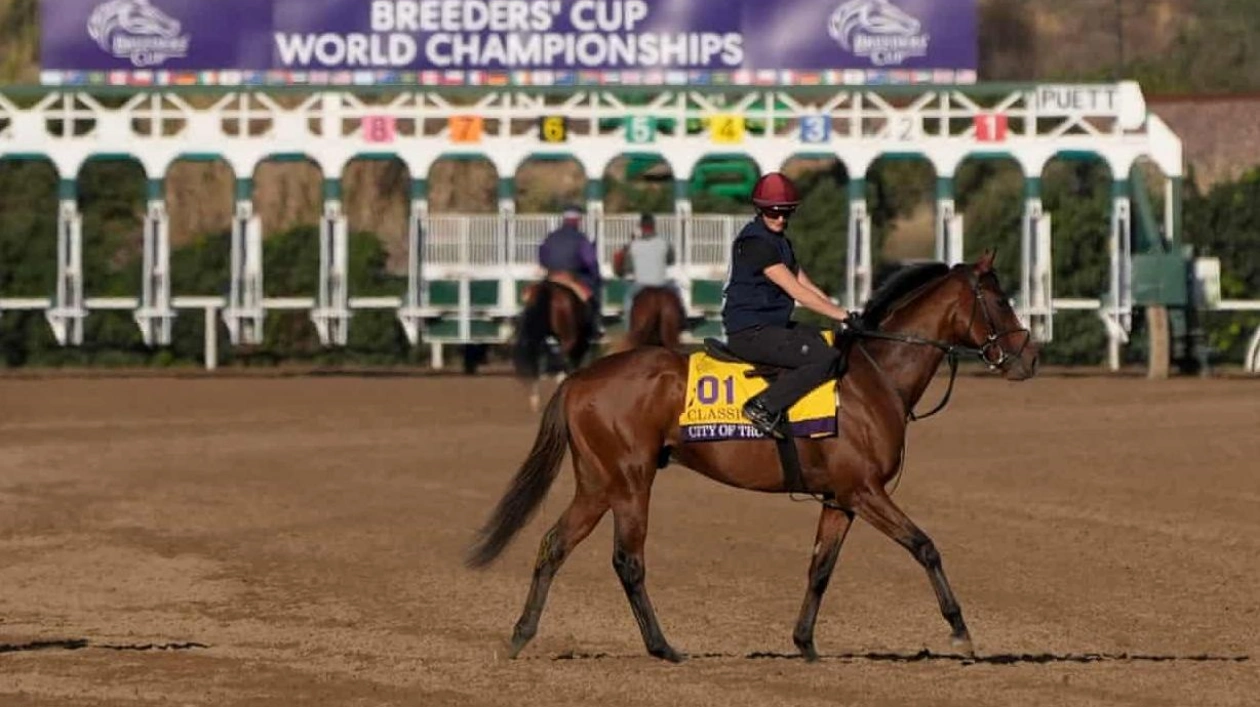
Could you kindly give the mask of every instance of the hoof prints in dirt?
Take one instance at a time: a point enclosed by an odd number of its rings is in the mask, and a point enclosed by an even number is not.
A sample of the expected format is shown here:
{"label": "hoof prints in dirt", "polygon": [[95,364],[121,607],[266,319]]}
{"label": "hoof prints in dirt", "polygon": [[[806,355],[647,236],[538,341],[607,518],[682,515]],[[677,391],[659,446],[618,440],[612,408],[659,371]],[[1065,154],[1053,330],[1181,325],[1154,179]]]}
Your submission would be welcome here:
{"label": "hoof prints in dirt", "polygon": [[151,643],[141,644],[121,644],[93,643],[86,639],[67,639],[61,640],[34,641],[21,644],[0,644],[0,654],[18,652],[28,652],[54,650],[65,650],[70,651],[88,649],[97,649],[117,651],[178,651],[209,648],[209,645],[193,642],[155,644]]}
{"label": "hoof prints in dirt", "polygon": [[[958,654],[935,653],[927,650],[922,650],[916,653],[883,653],[875,652],[820,655],[820,659],[847,662],[879,662],[910,663],[928,661],[951,661],[966,665],[984,664],[991,665],[1047,664],[1055,663],[1148,662],[1242,662],[1250,660],[1250,655],[1163,655],[1155,654],[1103,653],[1055,654],[1051,653],[1031,654],[997,654],[971,657]],[[720,653],[688,654],[690,660],[702,659],[797,660],[803,659],[802,655],[771,652],[755,652],[743,655]],[[622,656],[603,653],[589,653],[567,652],[548,658],[553,661],[614,659],[640,656]]]}

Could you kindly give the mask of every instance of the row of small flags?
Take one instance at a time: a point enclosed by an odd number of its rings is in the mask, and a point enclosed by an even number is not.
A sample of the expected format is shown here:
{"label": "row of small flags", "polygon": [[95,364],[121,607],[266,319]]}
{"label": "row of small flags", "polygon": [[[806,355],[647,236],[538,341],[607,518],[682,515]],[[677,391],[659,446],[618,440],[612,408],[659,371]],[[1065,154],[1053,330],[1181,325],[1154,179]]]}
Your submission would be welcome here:
{"label": "row of small flags", "polygon": [[643,85],[649,86],[732,85],[737,86],[927,84],[948,85],[977,83],[976,71],[969,70],[854,70],[813,71],[771,70],[743,70],[730,72],[669,70],[663,71],[561,71],[541,70],[504,72],[486,71],[305,71],[279,70],[255,71],[83,71],[45,70],[40,73],[42,85],[150,86],[320,85],[341,86],[397,85],[445,86],[538,86]]}

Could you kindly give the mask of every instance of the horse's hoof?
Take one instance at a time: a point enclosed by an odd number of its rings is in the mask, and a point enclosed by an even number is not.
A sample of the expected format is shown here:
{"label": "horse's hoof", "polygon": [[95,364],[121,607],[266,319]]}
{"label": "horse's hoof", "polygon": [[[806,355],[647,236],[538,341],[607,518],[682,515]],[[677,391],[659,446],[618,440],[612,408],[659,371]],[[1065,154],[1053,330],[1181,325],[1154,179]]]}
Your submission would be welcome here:
{"label": "horse's hoof", "polygon": [[518,645],[516,641],[508,639],[500,642],[500,646],[496,652],[496,658],[500,660],[515,660],[525,644]]}
{"label": "horse's hoof", "polygon": [[975,653],[973,644],[969,636],[964,635],[962,636],[951,636],[951,644],[953,648],[968,658],[975,658]]}
{"label": "horse's hoof", "polygon": [[660,648],[653,649],[649,651],[653,656],[672,663],[683,663],[686,659],[686,655],[677,651],[667,645]]}
{"label": "horse's hoof", "polygon": [[798,650],[806,662],[812,663],[819,661],[819,656],[814,645],[811,643],[806,644],[797,644]]}
{"label": "horse's hoof", "polygon": [[566,372],[562,372],[555,375],[555,383],[558,385],[564,382],[567,376]]}

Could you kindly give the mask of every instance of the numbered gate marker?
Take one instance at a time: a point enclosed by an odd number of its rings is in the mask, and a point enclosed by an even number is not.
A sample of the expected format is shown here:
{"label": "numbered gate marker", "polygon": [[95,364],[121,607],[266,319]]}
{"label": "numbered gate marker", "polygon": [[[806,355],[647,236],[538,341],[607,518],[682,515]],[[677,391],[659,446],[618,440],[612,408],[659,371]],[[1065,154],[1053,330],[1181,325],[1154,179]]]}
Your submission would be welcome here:
{"label": "numbered gate marker", "polygon": [[802,117],[800,127],[800,138],[803,143],[824,143],[830,140],[831,125],[830,116],[824,115],[808,115]]}
{"label": "numbered gate marker", "polygon": [[742,115],[722,114],[713,116],[710,120],[710,130],[712,142],[720,144],[734,144],[743,142],[745,131],[745,121]]}
{"label": "numbered gate marker", "polygon": [[448,132],[450,140],[455,143],[480,143],[483,131],[483,117],[478,115],[460,115],[451,117],[448,122]]}
{"label": "numbered gate marker", "polygon": [[1006,141],[1008,124],[1007,115],[1002,113],[980,113],[975,116],[974,121],[976,140],[980,142],[1002,142]]}
{"label": "numbered gate marker", "polygon": [[558,143],[567,141],[567,118],[563,116],[544,116],[540,122],[540,138],[543,142],[552,143]]}
{"label": "numbered gate marker", "polygon": [[656,123],[655,119],[649,116],[629,116],[626,121],[626,140],[630,143],[651,143],[655,141],[656,127]]}
{"label": "numbered gate marker", "polygon": [[394,142],[396,134],[396,128],[394,116],[373,115],[364,117],[362,123],[362,131],[365,142],[377,144]]}

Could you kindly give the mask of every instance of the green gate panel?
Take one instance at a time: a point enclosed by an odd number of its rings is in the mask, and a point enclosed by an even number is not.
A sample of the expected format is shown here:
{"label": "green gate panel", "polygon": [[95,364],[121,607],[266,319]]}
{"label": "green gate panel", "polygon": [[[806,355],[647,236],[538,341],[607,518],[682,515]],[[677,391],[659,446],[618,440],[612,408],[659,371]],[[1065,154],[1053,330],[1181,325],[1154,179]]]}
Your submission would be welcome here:
{"label": "green gate panel", "polygon": [[429,306],[457,308],[459,304],[459,282],[450,280],[433,280],[428,283],[429,301]]}
{"label": "green gate panel", "polygon": [[691,284],[691,302],[693,307],[699,309],[710,309],[717,310],[722,306],[724,282],[711,280],[693,280]]}
{"label": "green gate panel", "polygon": [[1185,306],[1189,304],[1189,294],[1187,284],[1189,273],[1189,262],[1179,254],[1161,253],[1133,255],[1133,294],[1134,304],[1141,306],[1150,305]]}
{"label": "green gate panel", "polygon": [[426,322],[422,337],[425,340],[458,340],[460,332],[459,323],[457,319],[441,319]]}
{"label": "green gate panel", "polygon": [[472,339],[477,340],[498,340],[500,337],[500,326],[498,320],[485,320],[475,319],[470,322],[469,332]]}
{"label": "green gate panel", "polygon": [[489,308],[499,306],[499,280],[474,280],[470,282],[470,299],[472,307]]}
{"label": "green gate panel", "polygon": [[612,279],[604,282],[603,292],[604,296],[603,299],[605,306],[611,305],[620,308],[623,298],[630,285],[629,281],[621,279]]}

